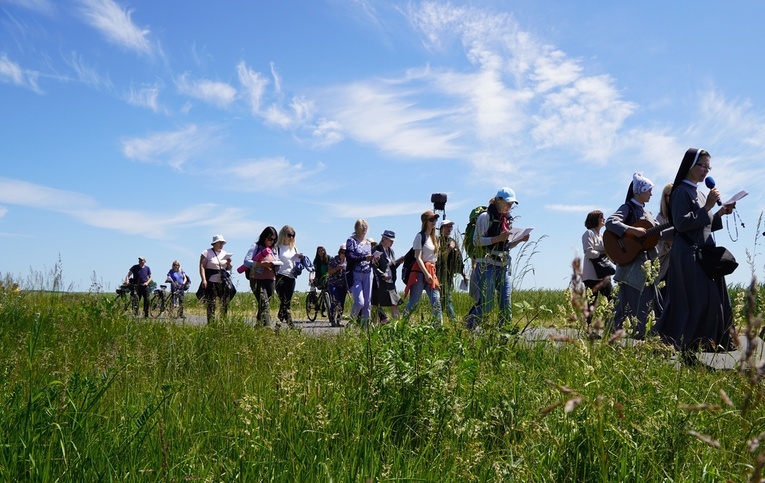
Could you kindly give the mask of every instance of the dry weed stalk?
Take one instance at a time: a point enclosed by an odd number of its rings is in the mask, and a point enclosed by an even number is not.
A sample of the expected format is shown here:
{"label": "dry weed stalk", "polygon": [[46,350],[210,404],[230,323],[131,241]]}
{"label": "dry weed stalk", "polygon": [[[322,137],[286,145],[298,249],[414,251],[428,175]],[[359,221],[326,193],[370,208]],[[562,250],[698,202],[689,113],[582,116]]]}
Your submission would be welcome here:
{"label": "dry weed stalk", "polygon": [[[598,305],[598,301],[597,297],[593,297],[593,291],[586,287],[582,278],[582,259],[576,256],[572,263],[572,272],[570,284],[570,303],[575,312],[568,318],[573,321],[579,320],[581,315],[580,325],[584,328],[586,337],[591,342],[600,339],[604,328],[604,321],[599,317],[594,317]],[[606,278],[593,288],[596,293],[600,289],[602,284],[610,283],[610,278]]]}

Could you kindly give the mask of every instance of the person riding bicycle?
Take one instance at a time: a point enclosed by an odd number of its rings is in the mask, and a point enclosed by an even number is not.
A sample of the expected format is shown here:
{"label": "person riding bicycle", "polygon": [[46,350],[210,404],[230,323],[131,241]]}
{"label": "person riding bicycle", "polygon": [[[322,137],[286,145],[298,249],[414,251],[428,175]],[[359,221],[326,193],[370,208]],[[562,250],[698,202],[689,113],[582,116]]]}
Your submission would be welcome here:
{"label": "person riding bicycle", "polygon": [[178,260],[172,261],[172,269],[167,273],[166,282],[171,283],[171,301],[178,300],[178,311],[179,317],[184,318],[183,305],[184,293],[188,288],[190,283],[188,277],[182,269]]}

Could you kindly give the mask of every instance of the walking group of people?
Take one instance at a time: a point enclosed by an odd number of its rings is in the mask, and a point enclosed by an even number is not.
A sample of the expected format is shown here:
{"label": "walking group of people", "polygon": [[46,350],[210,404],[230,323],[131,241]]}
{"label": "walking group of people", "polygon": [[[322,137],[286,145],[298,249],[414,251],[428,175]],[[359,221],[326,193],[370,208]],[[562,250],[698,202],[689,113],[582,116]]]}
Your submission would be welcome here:
{"label": "walking group of people", "polygon": [[[431,306],[433,325],[442,325],[444,309],[449,318],[456,319],[452,296],[456,276],[466,277],[460,242],[453,236],[454,222],[445,219],[439,224],[440,215],[429,209],[421,214],[419,230],[412,243],[410,253],[404,257],[397,257],[393,248],[397,236],[393,230],[383,230],[379,243],[368,237],[369,224],[363,219],[356,220],[353,232],[339,248],[335,256],[330,257],[324,247],[318,247],[313,261],[296,247],[296,230],[287,224],[278,231],[272,226],[267,226],[249,249],[237,271],[245,276],[257,301],[257,321],[260,325],[280,327],[282,323],[293,326],[291,305],[297,278],[305,269],[309,272],[309,284],[329,292],[330,304],[327,315],[332,326],[339,326],[348,294],[352,300],[349,317],[365,328],[371,323],[381,325],[412,313],[425,293]],[[474,256],[469,288],[475,302],[467,317],[468,327],[474,328],[492,312],[496,297],[499,301],[500,325],[511,319],[511,248],[529,239],[528,235],[518,239],[510,239],[512,224],[511,210],[518,202],[512,189],[502,187],[478,216],[471,244],[480,248],[480,256]],[[210,246],[200,254],[199,264],[200,284],[196,295],[206,303],[208,324],[214,322],[218,315],[225,317],[231,300],[237,291],[230,277],[233,267],[232,255],[224,249],[226,241],[222,235],[214,235]],[[151,272],[142,256],[138,264],[131,268],[129,274],[139,285],[139,293],[148,297],[148,287],[151,282]],[[188,286],[188,279],[176,261],[167,276],[174,286]],[[277,320],[272,322],[269,306],[275,292],[280,300]],[[400,265],[404,284],[404,297],[400,295],[396,285]],[[408,298],[402,313],[398,308]],[[144,308],[148,314],[148,299]]]}
{"label": "walking group of people", "polygon": [[[627,320],[634,321],[633,336],[640,339],[646,335],[647,323],[653,313],[656,323],[651,330],[682,353],[686,362],[696,360],[690,357],[693,351],[731,350],[734,341],[731,337],[733,314],[724,276],[708,276],[699,261],[702,247],[716,245],[712,233],[722,228],[722,217],[735,210],[735,203],[721,204],[719,191],[714,187],[706,194],[697,189],[712,169],[711,156],[707,151],[691,148],[685,153],[673,182],[663,188],[659,214],[655,219],[645,205],[651,198],[654,184],[641,173],[634,173],[623,204],[607,219],[599,210],[588,214],[582,239],[584,257],[582,279],[595,298],[600,295],[608,299],[612,298],[611,273],[618,286],[612,330],[621,330]],[[602,262],[607,248],[603,237],[611,237],[613,249],[607,254],[613,258],[625,258],[610,272]],[[653,236],[657,243],[645,243]],[[605,227],[606,231],[602,236],[600,230]]]}
{"label": "walking group of people", "polygon": [[[657,319],[652,331],[681,351],[730,349],[733,317],[724,276],[709,277],[697,262],[700,247],[716,244],[711,233],[722,228],[722,217],[731,213],[736,203],[721,205],[719,191],[713,187],[706,195],[697,188],[712,169],[710,153],[693,147],[685,153],[674,181],[663,189],[659,215],[655,218],[646,207],[653,194],[654,183],[641,173],[634,173],[623,204],[608,218],[599,210],[587,214],[582,242],[584,257],[582,281],[592,292],[592,301],[600,296],[613,299],[612,278],[618,285],[613,320],[609,321],[612,331],[630,327],[632,337],[644,338],[650,317]],[[439,215],[429,209],[420,215],[420,226],[406,257],[396,257],[393,247],[397,235],[391,230],[383,230],[379,244],[367,236],[370,227],[364,219],[356,220],[353,232],[331,258],[324,247],[318,247],[313,261],[296,247],[296,230],[287,224],[278,231],[268,225],[247,252],[237,271],[245,275],[258,302],[257,322],[265,326],[272,325],[269,302],[275,292],[280,298],[276,326],[293,326],[291,304],[297,277],[307,269],[310,283],[329,292],[328,318],[333,326],[339,326],[348,294],[352,299],[349,317],[366,327],[370,322],[380,324],[411,314],[425,292],[431,307],[434,326],[442,323],[444,309],[450,318],[456,318],[452,298],[456,275],[466,276],[460,241],[452,236],[454,222],[444,219],[437,230]],[[499,327],[512,320],[512,260],[510,250],[530,237],[513,229],[512,211],[519,203],[512,188],[501,188],[486,206],[474,209],[464,240],[472,270],[468,287],[474,303],[464,320],[471,330],[484,322],[490,314],[496,314]],[[232,260],[222,235],[215,235],[210,247],[200,254],[199,269],[201,279],[199,295],[205,298],[208,322],[213,322],[218,304],[224,316],[236,289],[231,281]],[[144,313],[148,313],[148,287],[152,275],[143,257],[127,274],[137,282],[140,296],[144,297]],[[187,278],[176,261],[167,277],[174,287],[187,284]],[[404,288],[403,299],[396,288],[397,269],[401,265]],[[398,310],[408,296],[402,315]],[[609,257],[618,263],[614,268]],[[653,237],[657,243],[647,243]],[[613,248],[606,254],[610,242]]]}

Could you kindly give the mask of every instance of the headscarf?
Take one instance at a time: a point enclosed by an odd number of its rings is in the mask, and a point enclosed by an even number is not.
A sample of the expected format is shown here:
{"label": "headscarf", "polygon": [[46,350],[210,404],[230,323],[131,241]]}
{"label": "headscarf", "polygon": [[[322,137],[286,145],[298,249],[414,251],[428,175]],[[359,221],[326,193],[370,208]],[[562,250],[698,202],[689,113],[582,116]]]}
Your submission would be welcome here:
{"label": "headscarf", "polygon": [[628,188],[627,193],[625,199],[625,203],[629,203],[636,195],[644,193],[652,189],[654,185],[652,181],[647,178],[640,172],[633,173],[633,179]]}
{"label": "headscarf", "polygon": [[632,184],[633,188],[633,192],[635,195],[642,194],[652,189],[655,184],[641,173],[637,172],[633,174],[633,180]]}
{"label": "headscarf", "polygon": [[[709,155],[709,153],[701,149],[695,148],[689,148],[686,152],[682,160],[673,183],[672,189],[670,193],[670,199],[674,192],[686,178],[690,170],[698,161],[699,157],[703,154]],[[669,223],[673,224],[671,212],[671,202],[668,206],[668,211],[667,215]]]}

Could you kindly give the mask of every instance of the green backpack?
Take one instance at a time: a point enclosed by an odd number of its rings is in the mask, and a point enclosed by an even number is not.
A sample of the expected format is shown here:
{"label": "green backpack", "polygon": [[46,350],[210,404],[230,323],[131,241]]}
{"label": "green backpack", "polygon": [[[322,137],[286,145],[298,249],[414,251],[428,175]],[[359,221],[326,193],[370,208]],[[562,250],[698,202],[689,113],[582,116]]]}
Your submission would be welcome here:
{"label": "green backpack", "polygon": [[471,211],[468,223],[464,233],[463,246],[468,256],[474,260],[480,258],[485,254],[485,250],[481,247],[476,247],[474,243],[474,237],[477,219],[479,215],[487,211],[487,206],[478,206]]}

